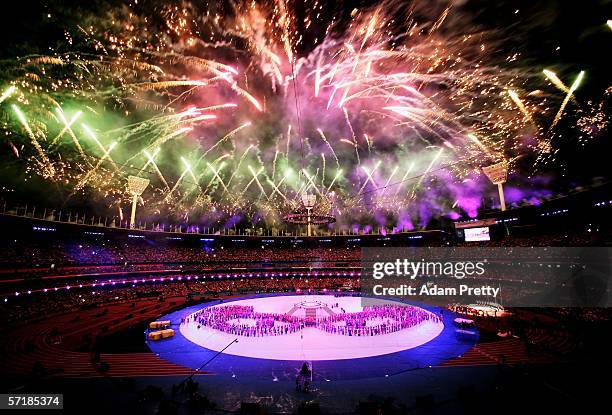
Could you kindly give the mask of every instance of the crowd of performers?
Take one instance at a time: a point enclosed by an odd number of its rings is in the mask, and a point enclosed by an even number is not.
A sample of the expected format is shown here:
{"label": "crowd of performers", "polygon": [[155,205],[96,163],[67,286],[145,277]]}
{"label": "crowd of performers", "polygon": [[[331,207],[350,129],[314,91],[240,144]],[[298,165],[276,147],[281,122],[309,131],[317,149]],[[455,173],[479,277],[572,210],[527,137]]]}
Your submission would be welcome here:
{"label": "crowd of performers", "polygon": [[283,335],[297,332],[306,327],[314,327],[329,333],[350,336],[373,336],[391,333],[419,325],[425,322],[441,323],[441,316],[420,308],[406,305],[399,306],[393,305],[383,305],[364,307],[362,311],[353,313],[341,313],[319,318],[292,316],[285,314],[265,313],[255,312],[253,306],[230,305],[221,307],[208,307],[191,314],[182,320],[181,324],[197,324],[197,328],[206,327],[239,336],[254,337]]}
{"label": "crowd of performers", "polygon": [[299,331],[303,326],[303,320],[298,317],[289,316],[285,314],[263,313],[255,312],[253,306],[243,306],[231,305],[222,307],[211,307],[200,310],[184,319],[181,323],[196,323],[198,328],[203,326],[207,327],[231,334],[249,337],[253,337],[283,335]]}
{"label": "crowd of performers", "polygon": [[424,309],[410,306],[379,305],[364,307],[362,311],[353,313],[331,315],[327,317],[320,319],[317,324],[318,328],[329,333],[351,336],[372,336],[391,333],[416,326],[425,322],[441,323],[441,317]]}

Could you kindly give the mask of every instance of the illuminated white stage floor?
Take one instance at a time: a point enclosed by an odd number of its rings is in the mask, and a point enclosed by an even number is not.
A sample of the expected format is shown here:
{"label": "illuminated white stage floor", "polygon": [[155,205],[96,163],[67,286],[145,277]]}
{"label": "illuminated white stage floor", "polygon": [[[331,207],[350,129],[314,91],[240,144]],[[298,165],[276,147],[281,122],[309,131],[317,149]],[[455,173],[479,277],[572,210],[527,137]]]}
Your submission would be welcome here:
{"label": "illuminated white stage floor", "polygon": [[[414,348],[432,340],[440,334],[444,327],[443,323],[427,321],[418,325],[391,333],[372,336],[349,336],[327,333],[315,327],[309,327],[297,332],[284,335],[261,337],[246,337],[227,333],[203,326],[198,329],[198,324],[192,322],[181,325],[180,330],[184,337],[194,343],[213,351],[220,351],[236,338],[239,340],[223,352],[232,355],[255,358],[279,360],[307,360],[311,361],[351,359],[378,356]],[[283,296],[256,298],[234,301],[227,304],[253,307],[255,312],[266,313],[290,314],[296,316],[305,316],[305,308],[295,308],[297,303],[307,307],[315,307],[321,302],[321,307],[317,309],[317,317],[324,317],[329,314],[322,306],[339,304],[331,312],[340,313],[342,308],[347,314],[362,311],[362,299],[358,297],[336,297],[328,295],[309,295],[307,296]],[[382,304],[402,304],[385,300]],[[212,307],[224,307],[226,304],[221,304]]]}

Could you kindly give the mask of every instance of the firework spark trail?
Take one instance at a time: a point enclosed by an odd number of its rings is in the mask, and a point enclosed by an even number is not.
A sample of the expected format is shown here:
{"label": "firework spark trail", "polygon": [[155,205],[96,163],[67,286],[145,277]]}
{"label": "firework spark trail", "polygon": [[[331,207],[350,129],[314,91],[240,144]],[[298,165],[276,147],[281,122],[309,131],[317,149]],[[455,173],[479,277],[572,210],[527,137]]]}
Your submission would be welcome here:
{"label": "firework spark trail", "polygon": [[147,162],[140,171],[140,173],[150,164],[152,164],[158,176],[164,185],[166,189],[166,190],[170,190],[170,188],[165,178],[158,167],[157,164],[154,159],[157,154],[159,153],[160,149],[158,148],[157,147],[152,155],[146,150],[143,150],[143,152],[147,158],[148,160]]}
{"label": "firework spark trail", "polygon": [[397,172],[399,168],[400,167],[396,165],[394,169],[387,179],[384,186],[383,186],[381,194],[381,197],[383,197],[388,187],[390,182]]}
{"label": "firework spark trail", "polygon": [[275,150],[275,154],[273,159],[272,168],[272,180],[274,180],[275,179],[276,169],[277,160],[279,152],[278,150]]}
{"label": "firework spark trail", "polygon": [[380,166],[381,165],[381,161],[379,159],[372,170],[373,171],[369,171],[364,167],[366,166],[362,166],[362,170],[366,173],[367,177],[363,184],[358,191],[357,194],[360,195],[364,189],[368,182],[371,182],[374,188],[378,187],[373,177],[373,175]]}
{"label": "firework spark trail", "polygon": [[440,149],[433,159],[431,161],[426,169],[417,182],[413,188],[410,196],[412,199],[416,196],[416,192],[421,185],[423,181],[442,154],[444,150],[445,149],[441,148]]}
{"label": "firework spark trail", "polygon": [[[94,132],[85,124],[80,124],[83,129],[87,134],[96,144],[100,150],[103,154],[106,154],[106,150],[104,146],[99,140]],[[110,155],[110,151],[107,156],[112,166],[117,173],[121,173],[121,171],[114,160],[113,159]]]}
{"label": "firework spark trail", "polygon": [[321,83],[321,63],[322,57],[320,53],[317,60],[317,66],[315,70],[314,92],[315,99],[319,96],[320,87]]}
{"label": "firework spark trail", "polygon": [[193,169],[190,163],[183,157],[181,157],[181,160],[186,167],[188,171],[196,186],[199,186],[199,182],[193,171]]}
{"label": "firework spark trail", "polygon": [[[210,179],[207,184],[204,188],[203,193],[207,193],[211,187],[215,182],[217,179],[213,171],[213,175]],[[201,173],[199,177],[201,178],[202,177],[205,175],[205,171]],[[185,197],[187,196],[186,194]]]}
{"label": "firework spark trail", "polygon": [[289,157],[290,140],[291,136],[292,125],[290,123],[288,126],[287,132],[287,136],[286,149],[285,158],[288,159]]}
{"label": "firework spark trail", "polygon": [[[287,202],[289,201],[285,195],[281,192],[279,188],[272,180],[268,179],[267,180],[268,184],[273,188],[273,192],[270,194],[270,198],[276,193],[277,193]],[[279,187],[280,185],[284,179],[284,178],[279,182]]]}
{"label": "firework spark trail", "polygon": [[339,140],[339,141],[350,145],[355,148],[359,148],[357,147],[359,146],[352,141],[348,139],[343,139],[345,138]]}
{"label": "firework spark trail", "polygon": [[253,124],[249,121],[238,127],[234,129],[229,132],[219,140],[205,152],[203,154],[200,158],[200,159],[204,157],[216,148],[227,139],[233,136],[243,129],[252,125]]}
{"label": "firework spark trail", "polygon": [[259,112],[263,112],[263,108],[257,99],[250,94],[250,93],[243,89],[238,86],[237,82],[229,76],[222,76],[221,79],[225,81],[229,84],[231,89],[237,93],[238,95],[243,97],[249,101]]}
{"label": "firework spark trail", "polygon": [[332,187],[335,183],[337,179],[341,176],[342,172],[342,170],[338,170],[332,181],[328,187],[327,186],[326,192],[329,192]]}
{"label": "firework spark trail", "polygon": [[52,141],[50,145],[51,146],[55,145],[59,138],[63,136],[67,131],[75,143],[81,155],[84,156],[83,150],[74,133],[71,128],[71,127],[82,114],[82,111],[78,110],[68,122],[61,107],[56,107],[56,112],[58,116],[61,120],[63,122],[64,126],[60,132],[56,136]]}
{"label": "firework spark trail", "polygon": [[[192,170],[191,175],[193,179],[194,185],[184,192],[180,200],[181,203],[185,201],[195,192],[199,190],[202,190],[199,184],[201,179],[206,175],[208,169],[204,169],[196,178],[191,167],[184,158],[181,158],[186,165]],[[203,193],[206,193],[215,181],[215,176],[214,174],[207,185],[204,189]],[[195,164],[196,168],[203,158],[201,156]],[[224,157],[223,156],[212,162],[211,164],[207,162],[207,166],[209,164],[215,165],[216,161]],[[224,164],[222,163],[219,170],[220,171]]]}
{"label": "firework spark trail", "polygon": [[[442,132],[446,135],[452,136],[458,133],[447,127],[445,123],[441,122],[436,125],[442,131],[436,131],[430,124],[434,125],[432,119],[432,114],[429,114],[430,110],[424,110],[415,108],[403,107],[384,107],[383,109],[392,111],[410,120],[399,124],[412,127],[416,135],[426,143],[431,144],[428,140],[423,139],[419,129],[439,139],[444,140],[444,135],[440,133]],[[435,117],[439,117],[439,115],[435,115]],[[414,125],[418,125],[418,128]]]}
{"label": "firework spark trail", "polygon": [[321,186],[323,187],[325,186],[324,181],[325,183],[326,162],[325,153],[321,153],[322,163],[322,171]]}
{"label": "firework spark trail", "polygon": [[226,158],[230,158],[231,156],[230,154],[226,153],[218,157],[211,163],[213,166],[220,161]]}
{"label": "firework spark trail", "polygon": [[196,117],[185,120],[184,123],[195,123],[201,121],[213,120],[217,118],[217,116],[213,114],[204,114],[202,115],[196,116]]}
{"label": "firework spark trail", "polygon": [[183,127],[171,133],[158,138],[146,148],[149,151],[162,145],[172,139],[179,136],[192,131],[194,127]]}
{"label": "firework spark trail", "polygon": [[402,187],[402,185],[406,180],[409,175],[413,169],[415,165],[415,164],[413,161],[407,169],[404,175],[400,181],[399,180],[398,185],[394,194],[394,196],[397,196]]}
{"label": "firework spark trail", "polygon": [[[13,110],[18,118],[23,127],[26,131],[29,136],[33,136],[34,135],[25,116],[22,111],[21,111],[17,105],[13,104],[12,106]],[[40,147],[39,144],[38,147]]]}
{"label": "firework spark trail", "polygon": [[[200,108],[195,108],[198,112],[207,111],[211,111],[223,109],[228,108],[236,108],[239,106],[234,103],[227,103],[223,104],[219,104]],[[194,87],[184,92],[169,102],[163,109],[164,112],[170,108],[172,104],[176,103],[176,102],[181,100],[184,96],[189,94],[198,87]],[[188,110],[184,112],[190,112]]]}
{"label": "firework spark trail", "polygon": [[181,182],[182,181],[189,170],[187,167],[179,177],[173,187],[167,193],[164,199],[164,203],[169,201],[171,196],[178,187]]}
{"label": "firework spark trail", "polygon": [[372,150],[372,139],[371,141],[368,134],[364,134],[364,138],[366,141],[367,146],[368,150],[368,153],[371,154]]}
{"label": "firework spark trail", "polygon": [[1,103],[11,96],[16,89],[16,87],[15,86],[11,86],[4,91],[0,97],[0,103]]}
{"label": "firework spark trail", "polygon": [[531,121],[532,121],[532,117],[531,114],[525,106],[524,104],[516,92],[516,91],[512,90],[508,90],[508,94],[512,100],[517,106],[522,113],[524,114],[525,118]]}
{"label": "firework spark trail", "polygon": [[[278,183],[279,184],[274,184],[274,182],[273,181],[268,179],[268,180],[272,185],[276,192],[279,192],[284,199],[287,200],[287,199],[284,194],[280,191],[280,188],[285,180],[290,176],[289,172],[287,171]],[[272,197],[274,193],[274,192],[269,196]]]}
{"label": "firework spark trail", "polygon": [[569,93],[569,87],[566,86],[558,77],[555,73],[549,70],[545,69],[544,68],[543,72],[546,77],[546,78],[550,80],[552,84],[565,93]]}
{"label": "firework spark trail", "polygon": [[560,120],[564,110],[566,106],[571,98],[573,94],[579,86],[584,76],[585,71],[581,71],[578,75],[568,91],[566,96],[561,105],[550,127],[549,126],[549,131],[553,129]]}
{"label": "firework spark trail", "polygon": [[233,103],[223,103],[225,104],[220,104],[204,107],[198,108],[196,109],[200,112],[205,111],[211,111],[223,109],[228,108],[237,108],[238,106],[237,104]]}
{"label": "firework spark trail", "polygon": [[12,141],[9,140],[8,143],[16,157],[19,158],[20,156],[19,151],[12,142]]}
{"label": "firework spark trail", "polygon": [[[310,184],[310,187],[314,188],[314,190],[318,193],[321,198],[325,199],[325,197],[320,191],[314,181],[305,169],[303,169],[302,172],[307,179]],[[309,190],[307,187],[306,191]]]}
{"label": "firework spark trail", "polygon": [[338,168],[340,167],[340,163],[338,158],[333,148],[327,139],[327,138],[323,132],[320,128],[317,128],[317,131],[323,140],[330,150],[336,162]]}
{"label": "firework spark trail", "polygon": [[146,163],[145,163],[139,171],[139,175],[140,174],[145,171],[145,170],[153,161],[153,157],[156,156],[159,152],[159,148],[157,148],[153,154],[153,156],[146,150],[142,150],[145,155],[147,159]]}
{"label": "firework spark trail", "polygon": [[93,174],[97,171],[104,161],[108,159],[110,162],[110,153],[116,145],[118,143],[114,142],[109,145],[109,147],[105,151],[102,157],[98,161],[94,167],[90,170],[88,172],[77,184],[74,188],[71,195],[75,193],[79,190],[82,189],[89,180]]}
{"label": "firework spark trail", "polygon": [[[137,89],[141,89],[145,90],[150,89],[165,89],[174,87],[185,86],[194,86],[199,87],[203,86],[207,86],[216,78],[214,78],[209,81],[185,80],[154,82],[150,82],[139,84],[134,85]],[[221,79],[221,77],[218,78]]]}
{"label": "firework spark trail", "polygon": [[[191,164],[183,157],[179,157],[185,167],[184,171],[179,178],[172,189],[167,194],[164,201],[168,201],[173,192],[178,188],[178,186],[184,178],[188,172],[193,181],[192,191],[200,188],[198,178],[195,177]],[[184,194],[181,200],[187,196]]]}
{"label": "firework spark trail", "polygon": [[310,185],[308,182],[304,181],[299,183],[299,187],[295,190],[295,194],[297,195],[301,195],[305,193],[309,189]]}
{"label": "firework spark trail", "polygon": [[49,159],[44,151],[41,146],[35,135],[31,129],[27,120],[23,113],[17,105],[13,104],[12,107],[19,120],[31,141],[32,144],[38,153],[42,161],[42,164],[45,170],[45,175],[52,178],[55,174],[55,170]]}
{"label": "firework spark trail", "polygon": [[206,189],[207,190],[210,186],[215,178],[217,179],[222,186],[224,190],[224,192],[229,192],[223,180],[220,176],[219,173],[223,168],[225,164],[221,162],[221,164],[217,170],[216,171],[214,167],[211,163],[207,163],[208,168],[213,172],[213,179],[211,179],[211,181],[208,185]]}
{"label": "firework spark trail", "polygon": [[[225,166],[225,162],[222,162],[217,170],[214,169],[215,164],[224,159],[231,157],[230,154],[223,154],[217,158],[211,163],[207,162],[207,167],[213,172],[213,176],[205,188],[204,193],[206,193],[214,183],[216,178],[214,174],[218,174]],[[195,191],[199,189],[199,185],[197,185],[192,187],[189,191],[185,192],[181,201],[185,200]],[[198,184],[202,178],[206,175],[208,169],[203,169],[201,173],[197,177],[194,181]],[[224,189],[224,193],[228,190],[225,185],[225,184],[220,176],[219,178]],[[196,167],[204,159],[201,157],[196,161]]]}
{"label": "firework spark trail", "polygon": [[254,146],[252,144],[250,145],[249,145],[240,158],[238,163],[232,174],[229,179],[227,185],[228,188],[238,171],[239,172],[241,166],[246,157],[249,152]]}
{"label": "firework spark trail", "polygon": [[357,164],[360,166],[361,162],[358,149],[358,144],[355,133],[349,118],[348,112],[346,108],[342,108],[346,122],[349,128],[353,142],[355,146],[355,152],[357,160]]}
{"label": "firework spark trail", "polygon": [[186,56],[172,52],[164,54],[157,52],[152,55],[166,59],[170,59],[171,62],[175,60],[185,64],[191,65],[201,69],[205,69],[217,76],[223,75],[229,73],[236,75],[240,74],[236,69],[229,65],[224,64],[220,62],[195,56]]}
{"label": "firework spark trail", "polygon": [[132,136],[137,136],[144,131],[151,129],[161,128],[163,126],[169,125],[173,127],[179,124],[183,118],[190,116],[194,116],[200,112],[200,109],[195,107],[175,114],[167,114],[163,113],[145,120],[134,123],[111,129],[105,131],[106,134],[123,132],[127,130],[127,134],[117,142],[124,142]]}
{"label": "firework spark trail", "polygon": [[290,34],[291,26],[291,18],[287,11],[285,4],[285,0],[276,1],[276,9],[279,13],[279,20],[278,24],[282,29],[282,34],[281,38],[283,42],[283,47],[289,61],[293,61],[293,47],[291,43],[291,38]]}
{"label": "firework spark trail", "polygon": [[495,156],[475,135],[470,133],[471,134],[467,134],[467,137],[473,142],[490,157],[495,157]]}
{"label": "firework spark trail", "polygon": [[437,21],[432,25],[430,31],[429,29],[429,34],[431,34],[437,30],[443,23],[448,15],[449,11],[450,11],[452,6],[448,6],[442,13],[439,17]]}
{"label": "firework spark trail", "polygon": [[[201,114],[201,108],[192,108],[176,114],[154,118],[141,123],[132,124],[136,127],[117,141],[127,143],[130,136],[136,136],[141,135],[140,140],[145,141],[145,136],[153,135],[152,139],[149,144],[144,147],[145,150],[151,151],[174,138],[190,131],[197,127],[196,123],[199,121],[206,121],[216,119],[216,116],[212,114]],[[139,155],[135,153],[132,157],[128,158],[126,162],[131,161]],[[181,124],[194,124],[187,126],[181,126]],[[125,127],[113,130],[123,130]]]}
{"label": "firework spark trail", "polygon": [[267,197],[266,193],[258,178],[259,175],[264,171],[264,167],[261,167],[256,173],[252,167],[249,164],[248,169],[253,176],[253,180],[252,178],[243,189],[243,194],[248,189],[253,182],[257,183],[261,191],[261,193]]}
{"label": "firework spark trail", "polygon": [[334,98],[337,90],[339,90],[335,87],[334,86],[332,93],[329,98],[329,99],[327,103],[326,110],[330,110],[329,109]]}

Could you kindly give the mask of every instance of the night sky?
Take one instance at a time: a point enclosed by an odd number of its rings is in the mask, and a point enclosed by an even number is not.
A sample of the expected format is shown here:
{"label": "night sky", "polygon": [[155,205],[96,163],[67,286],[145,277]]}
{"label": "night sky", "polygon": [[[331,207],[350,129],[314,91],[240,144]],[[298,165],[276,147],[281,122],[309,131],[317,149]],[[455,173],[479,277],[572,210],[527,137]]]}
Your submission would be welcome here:
{"label": "night sky", "polygon": [[[473,16],[473,21],[483,30],[490,30],[500,38],[503,49],[489,51],[503,56],[518,52],[521,56],[520,65],[539,73],[545,68],[553,69],[567,84],[581,69],[586,71],[585,81],[575,95],[579,103],[603,103],[603,108],[609,120],[609,99],[612,82],[609,64],[612,40],[612,31],[605,23],[612,16],[612,1],[592,0],[577,2],[547,0],[543,1],[528,1],[457,0],[453,2],[431,1],[431,9],[442,10],[448,5]],[[3,43],[0,47],[0,67],[10,65],[15,59],[30,55],[49,54],[54,50],[66,51],[65,32],[75,32],[78,25],[85,25],[123,6],[123,1],[59,1],[20,1],[11,3],[10,12],[5,10],[4,21],[0,28]],[[546,176],[554,176],[554,190],[560,192],[578,185],[588,184],[595,177],[603,177],[605,181],[610,177],[609,160],[612,148],[608,130],[596,132],[588,143],[580,142],[568,124],[576,121],[568,116],[559,125],[559,135],[553,141],[558,151],[556,162],[546,171]],[[23,187],[24,172],[16,164],[10,147],[3,141],[0,152],[2,166],[0,184],[18,191],[9,193],[3,192],[0,196],[10,200],[55,205],[89,206],[87,195],[73,196],[68,200],[58,184],[47,184],[35,176]],[[366,8],[377,3],[373,1],[348,1],[344,2],[330,2],[324,6],[320,20],[307,30],[297,25],[298,31],[303,29],[304,41],[295,48],[299,56],[307,54],[314,48],[312,41],[323,33],[326,23],[334,16],[340,27],[350,24],[352,9]],[[137,10],[154,10],[161,4],[183,4],[179,2],[165,2],[140,0]],[[299,19],[304,15],[304,6],[300,4],[292,7],[292,2],[287,3]],[[228,9],[227,4],[210,2],[218,12]],[[8,84],[11,80],[9,74],[0,75],[0,86]],[[7,122],[7,115],[0,112],[0,121]],[[403,25],[397,24],[394,30],[401,32]],[[526,158],[525,163],[533,163],[532,159]],[[152,26],[163,23],[152,21]],[[54,188],[58,191],[46,191]]]}

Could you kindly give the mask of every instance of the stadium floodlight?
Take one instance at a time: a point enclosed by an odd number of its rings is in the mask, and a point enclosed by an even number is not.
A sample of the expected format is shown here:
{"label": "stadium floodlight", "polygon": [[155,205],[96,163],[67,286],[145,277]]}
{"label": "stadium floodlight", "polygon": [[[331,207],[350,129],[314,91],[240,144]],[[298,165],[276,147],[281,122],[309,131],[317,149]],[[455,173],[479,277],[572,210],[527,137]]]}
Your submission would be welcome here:
{"label": "stadium floodlight", "polygon": [[313,194],[303,193],[301,197],[302,202],[307,211],[307,235],[309,238],[312,234],[311,227],[312,223],[311,216],[311,212],[315,205],[316,201],[316,195]]}
{"label": "stadium floodlight", "polygon": [[292,212],[288,213],[283,219],[286,223],[302,225],[307,225],[307,236],[312,236],[312,225],[320,225],[333,223],[337,220],[335,217],[329,214],[329,201],[324,196],[318,201],[315,194],[305,192],[299,194],[299,196],[292,204]]}
{"label": "stadium floodlight", "polygon": [[499,194],[501,209],[503,211],[507,210],[506,209],[505,199],[503,189],[503,183],[506,183],[508,166],[507,161],[503,161],[498,163],[491,165],[483,167],[482,169],[484,173],[489,179],[492,183],[497,185]]}
{"label": "stadium floodlight", "polygon": [[307,209],[311,209],[315,206],[316,200],[316,195],[312,194],[305,193],[301,195],[301,199],[303,204]]}
{"label": "stadium floodlight", "polygon": [[132,204],[130,220],[130,228],[134,228],[135,224],[135,216],[137,201],[139,196],[141,196],[144,191],[149,184],[150,181],[147,179],[135,176],[128,176],[128,187],[129,191],[132,195]]}

